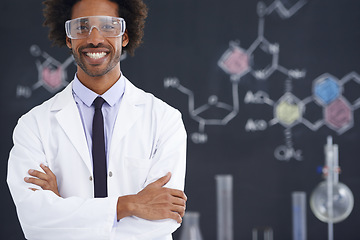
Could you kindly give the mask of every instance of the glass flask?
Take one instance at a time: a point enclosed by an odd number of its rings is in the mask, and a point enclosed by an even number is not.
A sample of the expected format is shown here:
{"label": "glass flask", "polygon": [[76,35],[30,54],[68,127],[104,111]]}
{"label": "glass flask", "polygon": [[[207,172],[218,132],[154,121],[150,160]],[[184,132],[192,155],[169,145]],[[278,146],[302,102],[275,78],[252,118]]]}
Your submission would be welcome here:
{"label": "glass flask", "polygon": [[189,211],[187,212],[186,212],[183,218],[183,221],[181,229],[180,240],[203,240],[200,229],[199,225],[199,221],[200,215],[198,212],[193,212]]}
{"label": "glass flask", "polygon": [[315,188],[310,198],[310,206],[313,212],[318,219],[324,222],[328,222],[331,221],[335,223],[339,222],[347,218],[350,214],[353,208],[354,202],[354,198],[352,193],[350,189],[344,184],[340,182],[334,183],[333,190],[333,216],[331,220],[329,217],[329,212],[327,200],[328,200],[327,195],[327,190],[328,186],[326,181],[323,181]]}

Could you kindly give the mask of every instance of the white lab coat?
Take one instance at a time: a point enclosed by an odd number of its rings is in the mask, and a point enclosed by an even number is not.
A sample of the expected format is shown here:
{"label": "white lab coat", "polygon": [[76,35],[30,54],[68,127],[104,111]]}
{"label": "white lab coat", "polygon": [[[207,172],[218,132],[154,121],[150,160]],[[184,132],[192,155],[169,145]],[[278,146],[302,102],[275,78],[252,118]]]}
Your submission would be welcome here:
{"label": "white lab coat", "polygon": [[[108,198],[93,198],[92,165],[83,127],[77,107],[72,95],[72,83],[54,97],[33,109],[19,119],[13,135],[14,145],[9,156],[7,181],[16,206],[19,219],[26,238],[33,240],[59,240],[82,239],[87,240],[116,239],[123,240],[148,239],[165,240],[172,239],[170,234],[180,226],[172,219],[154,221],[150,221],[134,217],[127,217],[115,222],[117,200],[118,196],[136,194],[148,184],[163,176],[168,172],[172,172],[172,178],[165,187],[184,190],[186,147],[186,133],[181,118],[181,113],[152,95],[137,88],[126,79],[126,88],[115,125],[109,150],[108,171]],[[57,177],[58,188],[61,198],[49,190],[32,191],[28,187],[38,187],[25,182],[24,177],[29,176],[27,170],[32,169],[43,170],[38,166],[42,163],[47,164]]]}

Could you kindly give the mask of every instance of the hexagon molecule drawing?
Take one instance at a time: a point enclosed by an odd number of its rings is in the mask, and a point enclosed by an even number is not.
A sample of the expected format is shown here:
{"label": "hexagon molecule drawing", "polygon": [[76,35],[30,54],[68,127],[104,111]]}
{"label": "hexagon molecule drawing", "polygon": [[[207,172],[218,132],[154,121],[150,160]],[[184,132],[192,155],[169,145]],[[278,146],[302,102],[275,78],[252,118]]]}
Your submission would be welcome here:
{"label": "hexagon molecule drawing", "polygon": [[[239,106],[238,85],[244,76],[250,74],[259,81],[266,81],[273,73],[278,72],[285,76],[285,93],[277,100],[272,100],[266,92],[260,91],[256,92],[248,91],[244,98],[244,104],[265,104],[273,107],[273,118],[269,121],[262,119],[248,119],[245,125],[245,131],[250,132],[263,131],[276,124],[284,126],[284,135],[285,143],[274,150],[274,157],[279,160],[286,161],[293,159],[303,161],[302,150],[294,148],[291,128],[301,123],[313,131],[317,131],[320,127],[325,126],[333,130],[338,134],[342,134],[351,128],[354,120],[353,112],[360,107],[360,98],[350,103],[344,95],[344,85],[350,82],[360,85],[360,76],[355,72],[351,72],[340,79],[328,73],[325,73],[313,80],[312,95],[303,99],[296,97],[292,92],[294,80],[301,79],[306,76],[306,70],[288,69],[279,64],[279,57],[280,45],[276,43],[270,43],[264,35],[265,17],[275,12],[283,19],[291,17],[306,4],[306,0],[299,0],[291,8],[286,8],[281,0],[274,0],[268,7],[262,2],[257,3],[258,27],[258,35],[254,42],[246,49],[237,41],[231,41],[227,50],[223,53],[218,62],[218,66],[228,75],[232,84],[232,105],[221,102],[215,94],[208,98],[208,103],[195,108],[194,93],[187,88],[181,85],[179,79],[174,77],[164,79],[164,88],[174,88],[188,96],[188,108],[191,118],[199,123],[199,131],[191,134],[192,141],[197,144],[205,143],[209,140],[205,130],[205,125],[213,125],[224,126],[239,113]],[[213,107],[227,110],[228,114],[223,119],[206,119],[198,115]],[[322,110],[323,117],[319,119],[307,119],[305,115],[306,109],[309,104],[314,104]],[[262,63],[257,63],[260,58]]]}
{"label": "hexagon molecule drawing", "polygon": [[41,57],[45,59],[42,62],[38,59],[36,59],[36,65],[38,72],[38,79],[36,83],[30,87],[23,86],[17,85],[16,97],[23,97],[27,98],[31,97],[33,91],[43,86],[48,92],[53,93],[57,92],[68,84],[67,79],[67,72],[66,70],[69,65],[74,62],[73,56],[70,56],[62,63],[57,60],[44,51],[41,51],[40,47],[34,44],[30,48],[30,53],[35,57]]}
{"label": "hexagon molecule drawing", "polygon": [[[16,91],[16,96],[18,97],[31,98],[33,91],[41,87],[45,88],[49,93],[55,93],[67,86],[69,82],[67,80],[68,76],[67,72],[67,68],[73,63],[76,65],[74,58],[72,55],[66,58],[66,60],[62,63],[51,56],[46,52],[41,50],[39,46],[33,43],[30,48],[30,54],[37,58],[35,62],[38,73],[38,77],[37,82],[30,87],[26,86],[18,85]],[[120,61],[125,60],[127,56],[126,51],[121,56]],[[41,56],[45,60],[39,61]]]}

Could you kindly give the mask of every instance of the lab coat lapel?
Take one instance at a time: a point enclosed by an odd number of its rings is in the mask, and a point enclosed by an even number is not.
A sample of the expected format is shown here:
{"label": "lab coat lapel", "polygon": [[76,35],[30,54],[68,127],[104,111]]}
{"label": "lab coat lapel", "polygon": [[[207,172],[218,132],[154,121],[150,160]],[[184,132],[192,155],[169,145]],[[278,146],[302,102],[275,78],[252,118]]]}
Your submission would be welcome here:
{"label": "lab coat lapel", "polygon": [[79,112],[77,108],[76,103],[73,98],[72,91],[72,83],[70,83],[63,92],[60,93],[53,106],[51,111],[57,111],[55,116],[59,124],[85,163],[90,173],[92,173],[92,165],[87,143]]}
{"label": "lab coat lapel", "polygon": [[121,140],[129,131],[133,125],[138,119],[140,117],[143,110],[141,106],[145,100],[143,96],[143,91],[135,87],[131,82],[126,79],[126,86],[125,91],[118,113],[114,128],[111,144],[112,146],[116,146]]}

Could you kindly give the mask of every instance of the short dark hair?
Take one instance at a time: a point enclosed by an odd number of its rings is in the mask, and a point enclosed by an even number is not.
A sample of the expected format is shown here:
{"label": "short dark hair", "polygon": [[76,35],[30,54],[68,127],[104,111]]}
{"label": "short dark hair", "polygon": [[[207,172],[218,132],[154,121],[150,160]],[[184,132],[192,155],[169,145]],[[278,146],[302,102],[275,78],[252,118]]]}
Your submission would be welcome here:
{"label": "short dark hair", "polygon": [[[142,42],[144,31],[145,19],[146,19],[148,10],[146,4],[141,0],[108,0],[118,4],[118,13],[120,17],[124,18],[129,39],[129,43],[123,49],[132,56],[135,50]],[[49,38],[53,43],[55,45],[62,46],[66,45],[65,21],[71,19],[72,7],[81,0],[46,0],[42,3],[45,5],[43,12],[45,18],[44,25],[45,26],[49,27]]]}

